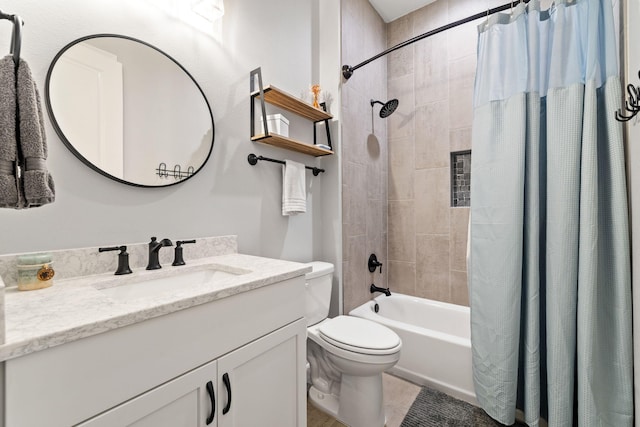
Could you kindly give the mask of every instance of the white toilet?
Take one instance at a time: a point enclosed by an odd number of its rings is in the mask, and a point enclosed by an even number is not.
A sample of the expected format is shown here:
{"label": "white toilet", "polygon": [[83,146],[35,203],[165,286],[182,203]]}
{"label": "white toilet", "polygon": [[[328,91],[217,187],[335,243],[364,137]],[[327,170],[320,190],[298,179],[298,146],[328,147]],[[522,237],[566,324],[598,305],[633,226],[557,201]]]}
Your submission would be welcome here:
{"label": "white toilet", "polygon": [[310,367],[311,386],[309,390],[309,398],[315,406],[351,427],[384,427],[385,421],[382,387],[382,372],[396,364],[400,357],[401,341],[398,335],[387,327],[365,319],[348,316],[339,316],[331,319],[327,318],[331,296],[333,264],[324,262],[313,262],[308,264],[314,269],[306,275],[306,301],[305,314],[307,321],[307,357]]}

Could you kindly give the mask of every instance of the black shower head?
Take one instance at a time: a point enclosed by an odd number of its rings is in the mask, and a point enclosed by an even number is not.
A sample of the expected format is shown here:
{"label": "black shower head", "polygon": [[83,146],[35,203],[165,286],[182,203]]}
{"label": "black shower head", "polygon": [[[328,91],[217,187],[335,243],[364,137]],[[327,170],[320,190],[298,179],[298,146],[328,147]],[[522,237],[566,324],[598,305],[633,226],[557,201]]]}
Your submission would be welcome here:
{"label": "black shower head", "polygon": [[380,101],[374,100],[372,99],[370,102],[372,107],[377,103],[382,105],[382,107],[379,114],[381,118],[386,118],[392,114],[395,111],[399,104],[399,101],[396,99],[389,100],[388,102],[384,103]]}

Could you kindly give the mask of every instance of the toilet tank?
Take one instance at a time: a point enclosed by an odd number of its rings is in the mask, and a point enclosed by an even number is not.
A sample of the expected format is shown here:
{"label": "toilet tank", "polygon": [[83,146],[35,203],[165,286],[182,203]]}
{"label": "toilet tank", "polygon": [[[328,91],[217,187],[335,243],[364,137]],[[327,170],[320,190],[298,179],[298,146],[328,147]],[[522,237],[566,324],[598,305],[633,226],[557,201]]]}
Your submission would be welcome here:
{"label": "toilet tank", "polygon": [[332,274],[334,270],[333,264],[325,262],[316,261],[305,264],[312,267],[312,271],[306,274],[305,281],[306,292],[305,305],[305,317],[307,321],[307,326],[316,324],[328,317],[331,298],[332,284]]}

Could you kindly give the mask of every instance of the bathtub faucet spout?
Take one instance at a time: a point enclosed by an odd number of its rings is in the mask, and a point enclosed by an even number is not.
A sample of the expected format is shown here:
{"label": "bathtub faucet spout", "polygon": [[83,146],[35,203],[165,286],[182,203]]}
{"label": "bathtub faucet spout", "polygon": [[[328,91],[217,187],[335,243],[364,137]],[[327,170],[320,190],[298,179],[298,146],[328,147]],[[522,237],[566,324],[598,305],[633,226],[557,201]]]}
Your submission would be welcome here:
{"label": "bathtub faucet spout", "polygon": [[370,292],[372,293],[379,292],[383,293],[387,296],[391,296],[391,292],[390,292],[389,288],[385,288],[377,287],[376,285],[372,284],[371,284],[370,288]]}

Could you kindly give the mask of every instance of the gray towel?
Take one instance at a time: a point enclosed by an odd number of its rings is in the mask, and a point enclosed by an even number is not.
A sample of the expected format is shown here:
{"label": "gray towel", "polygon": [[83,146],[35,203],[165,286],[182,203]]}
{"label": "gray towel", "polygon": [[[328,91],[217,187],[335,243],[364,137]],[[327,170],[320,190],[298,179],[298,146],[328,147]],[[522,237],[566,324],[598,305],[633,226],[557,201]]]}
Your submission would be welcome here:
{"label": "gray towel", "polygon": [[0,59],[0,208],[16,208],[20,205],[19,201],[18,168],[16,167],[17,153],[16,124],[16,97],[15,66],[12,55]]}
{"label": "gray towel", "polygon": [[18,106],[20,150],[24,160],[23,181],[23,187],[25,203],[23,207],[27,208],[40,206],[48,203],[52,203],[55,199],[55,189],[53,180],[46,167],[45,162],[47,155],[47,145],[40,96],[29,67],[25,60],[20,59],[17,74],[17,98]]}

